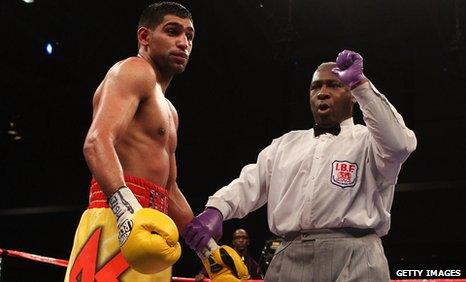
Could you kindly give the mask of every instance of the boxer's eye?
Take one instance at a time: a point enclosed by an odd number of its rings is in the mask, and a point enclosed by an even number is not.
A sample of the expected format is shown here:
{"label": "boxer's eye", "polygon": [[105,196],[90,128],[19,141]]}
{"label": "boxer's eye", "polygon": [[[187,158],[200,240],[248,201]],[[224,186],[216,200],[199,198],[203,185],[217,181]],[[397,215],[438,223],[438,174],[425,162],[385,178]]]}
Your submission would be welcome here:
{"label": "boxer's eye", "polygon": [[177,35],[178,33],[176,29],[174,28],[167,28],[167,30],[166,30],[168,34],[173,35]]}
{"label": "boxer's eye", "polygon": [[177,36],[181,34],[182,30],[181,28],[174,24],[170,24],[166,26],[165,31],[168,35],[173,36]]}

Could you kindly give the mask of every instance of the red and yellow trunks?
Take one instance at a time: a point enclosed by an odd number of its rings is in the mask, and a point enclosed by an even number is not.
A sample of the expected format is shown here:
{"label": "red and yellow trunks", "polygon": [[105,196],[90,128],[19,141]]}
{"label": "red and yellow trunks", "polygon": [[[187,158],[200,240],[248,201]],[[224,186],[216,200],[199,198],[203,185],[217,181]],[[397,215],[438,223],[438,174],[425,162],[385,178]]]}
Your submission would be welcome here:
{"label": "red and yellow trunks", "polygon": [[[139,273],[131,269],[128,265],[120,251],[118,240],[118,232],[115,218],[107,203],[107,198],[100,188],[94,178],[91,183],[88,209],[84,212],[77,228],[65,278],[65,282],[76,281],[86,282],[113,281],[153,281],[162,282],[171,280],[171,268],[165,270],[159,273],[148,275]],[[142,206],[156,209],[167,214],[168,212],[168,194],[166,189],[146,180],[131,176],[125,176],[126,185],[131,189]]]}

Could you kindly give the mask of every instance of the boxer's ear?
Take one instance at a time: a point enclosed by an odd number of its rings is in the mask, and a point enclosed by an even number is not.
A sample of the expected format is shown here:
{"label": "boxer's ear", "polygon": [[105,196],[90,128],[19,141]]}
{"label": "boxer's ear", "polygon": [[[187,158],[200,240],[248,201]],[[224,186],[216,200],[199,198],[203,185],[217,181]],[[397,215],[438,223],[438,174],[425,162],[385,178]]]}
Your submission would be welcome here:
{"label": "boxer's ear", "polygon": [[137,31],[137,35],[139,44],[143,46],[147,46],[149,42],[149,38],[150,32],[149,28],[145,27],[140,27]]}

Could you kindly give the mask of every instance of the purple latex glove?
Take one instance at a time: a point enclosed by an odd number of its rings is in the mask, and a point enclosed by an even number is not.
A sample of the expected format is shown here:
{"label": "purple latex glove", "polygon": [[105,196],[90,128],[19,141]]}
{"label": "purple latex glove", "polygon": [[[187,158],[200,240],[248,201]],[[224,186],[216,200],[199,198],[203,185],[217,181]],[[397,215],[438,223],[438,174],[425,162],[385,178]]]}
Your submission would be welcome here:
{"label": "purple latex glove", "polygon": [[202,252],[206,247],[208,242],[212,237],[216,242],[220,239],[222,235],[222,230],[223,216],[220,211],[215,208],[208,207],[201,213],[185,226],[185,227],[181,234],[188,246],[189,246],[194,250],[198,252]]}
{"label": "purple latex glove", "polygon": [[335,73],[342,82],[351,89],[352,89],[359,83],[364,80],[367,80],[363,73],[363,59],[361,55],[353,51],[348,50],[344,50],[338,54],[336,61],[337,67],[332,69],[332,72]]}

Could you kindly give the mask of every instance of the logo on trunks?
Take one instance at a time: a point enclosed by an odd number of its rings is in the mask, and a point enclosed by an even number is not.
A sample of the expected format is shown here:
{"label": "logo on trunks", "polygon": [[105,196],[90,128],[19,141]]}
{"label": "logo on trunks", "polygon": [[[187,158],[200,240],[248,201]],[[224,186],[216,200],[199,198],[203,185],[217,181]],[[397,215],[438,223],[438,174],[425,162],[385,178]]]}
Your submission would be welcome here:
{"label": "logo on trunks", "polygon": [[332,164],[332,168],[331,181],[333,184],[343,188],[353,187],[355,185],[357,178],[358,165],[356,163],[352,163],[347,161],[334,161]]}
{"label": "logo on trunks", "polygon": [[79,251],[77,256],[73,263],[70,272],[69,282],[86,281],[119,281],[119,277],[130,267],[120,251],[112,257],[107,258],[104,262],[97,261],[100,254],[107,246],[100,246],[100,240],[102,227],[98,227],[92,234]]}

